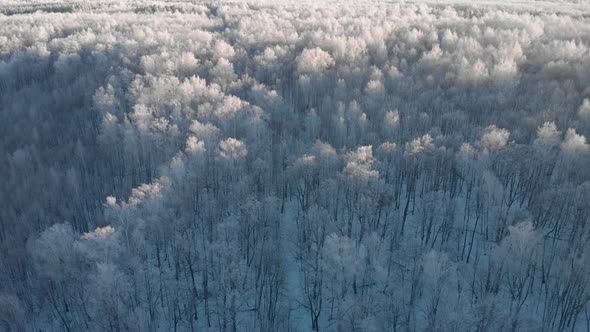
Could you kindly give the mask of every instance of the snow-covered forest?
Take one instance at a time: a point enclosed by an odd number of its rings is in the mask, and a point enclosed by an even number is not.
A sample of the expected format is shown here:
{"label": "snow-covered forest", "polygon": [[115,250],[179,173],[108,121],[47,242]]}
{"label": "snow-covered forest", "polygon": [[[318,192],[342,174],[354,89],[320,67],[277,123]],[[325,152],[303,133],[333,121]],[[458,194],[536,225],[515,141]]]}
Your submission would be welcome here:
{"label": "snow-covered forest", "polygon": [[518,1],[512,4],[487,1],[426,2],[304,1],[53,1],[0,0],[0,331],[590,331],[590,168],[590,102],[590,5],[584,1]]}

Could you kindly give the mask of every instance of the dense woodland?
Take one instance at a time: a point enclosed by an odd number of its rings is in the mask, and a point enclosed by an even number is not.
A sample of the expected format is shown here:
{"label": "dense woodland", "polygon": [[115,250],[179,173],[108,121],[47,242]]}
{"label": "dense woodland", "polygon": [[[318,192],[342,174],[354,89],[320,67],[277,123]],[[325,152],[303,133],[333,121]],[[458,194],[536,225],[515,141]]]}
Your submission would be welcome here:
{"label": "dense woodland", "polygon": [[590,9],[583,2],[554,4],[548,2],[435,4],[345,1],[324,3],[198,2],[37,2],[5,1],[0,8],[0,331],[587,331],[590,327],[590,144]]}

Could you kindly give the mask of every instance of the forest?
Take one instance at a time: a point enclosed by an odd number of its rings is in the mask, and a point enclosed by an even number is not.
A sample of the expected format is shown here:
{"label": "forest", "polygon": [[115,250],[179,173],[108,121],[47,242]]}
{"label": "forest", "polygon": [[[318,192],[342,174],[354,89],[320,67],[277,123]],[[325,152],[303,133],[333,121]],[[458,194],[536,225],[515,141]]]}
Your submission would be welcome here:
{"label": "forest", "polygon": [[521,0],[510,3],[481,0],[410,1],[132,0],[0,0],[0,331],[222,331],[396,331],[590,331],[590,143],[590,3],[580,0]]}

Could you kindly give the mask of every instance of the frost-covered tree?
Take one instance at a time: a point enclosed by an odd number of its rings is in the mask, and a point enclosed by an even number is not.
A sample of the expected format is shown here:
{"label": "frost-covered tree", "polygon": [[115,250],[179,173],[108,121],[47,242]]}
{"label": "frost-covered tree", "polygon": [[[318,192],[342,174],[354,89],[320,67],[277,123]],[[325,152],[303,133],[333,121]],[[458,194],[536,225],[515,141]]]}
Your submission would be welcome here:
{"label": "frost-covered tree", "polygon": [[589,245],[590,121],[590,26],[585,14],[590,8],[584,1],[498,3],[373,3],[215,2],[128,1],[123,3],[64,1],[50,2],[5,0],[0,8],[0,330],[131,331],[279,331],[302,330],[329,331],[580,331],[590,326]]}

